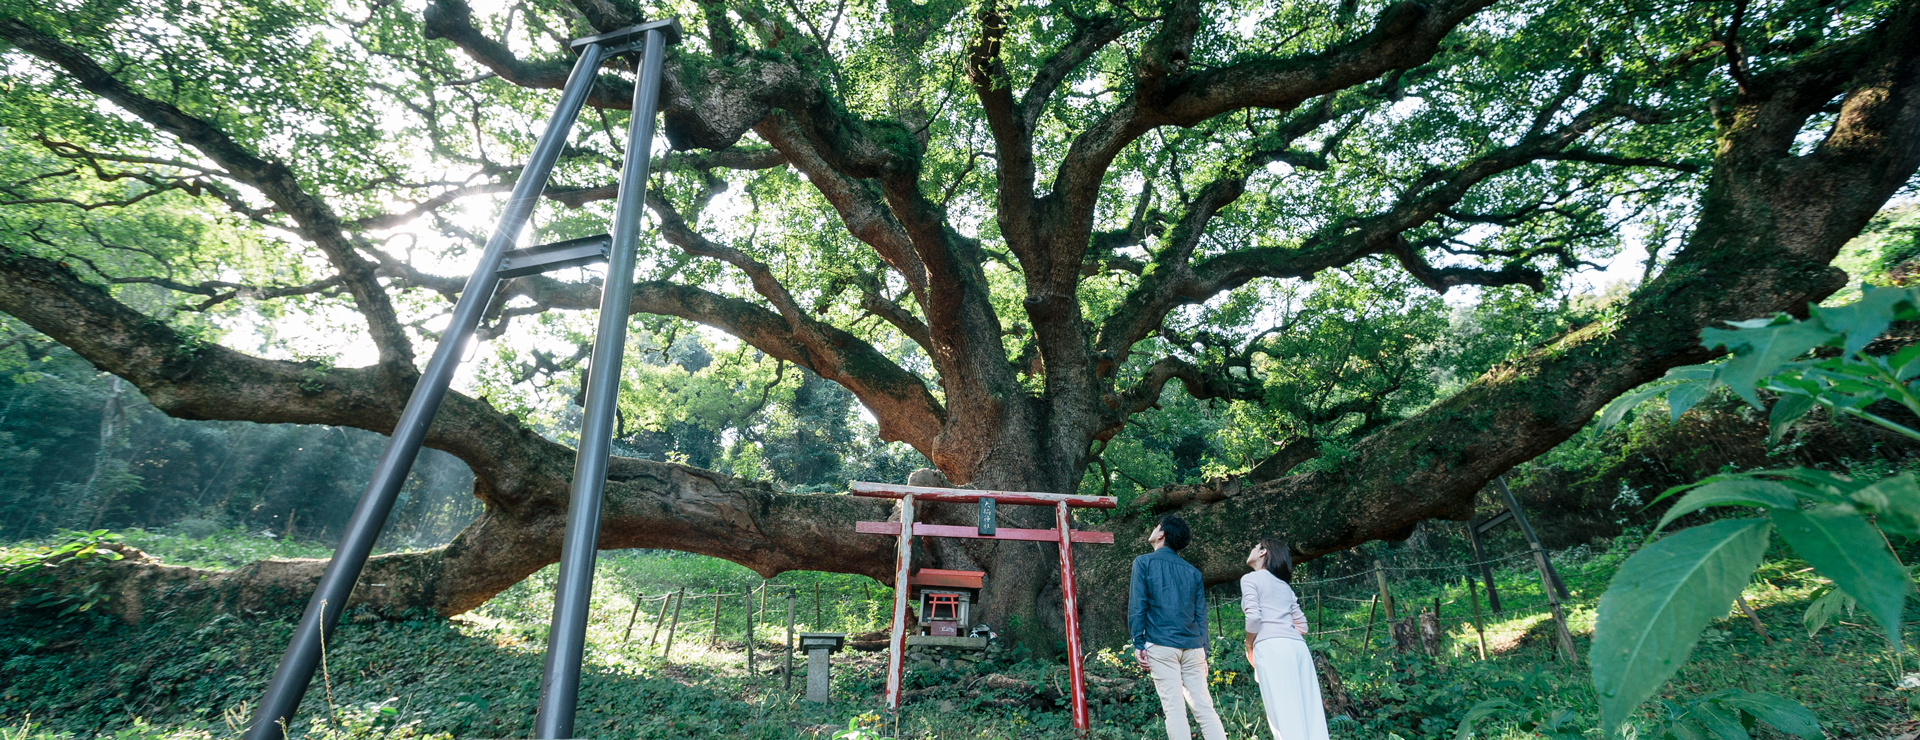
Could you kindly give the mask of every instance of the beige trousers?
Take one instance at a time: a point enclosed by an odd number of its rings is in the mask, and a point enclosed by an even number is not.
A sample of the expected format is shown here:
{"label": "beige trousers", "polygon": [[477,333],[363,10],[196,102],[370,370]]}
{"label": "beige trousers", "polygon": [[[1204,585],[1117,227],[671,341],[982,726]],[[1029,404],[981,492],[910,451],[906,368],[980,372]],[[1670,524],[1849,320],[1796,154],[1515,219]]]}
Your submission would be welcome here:
{"label": "beige trousers", "polygon": [[1187,708],[1191,708],[1204,740],[1225,740],[1224,728],[1214,708],[1208,688],[1209,669],[1204,648],[1182,649],[1149,644],[1146,651],[1151,676],[1163,710],[1169,740],[1191,740],[1192,736],[1187,719]]}

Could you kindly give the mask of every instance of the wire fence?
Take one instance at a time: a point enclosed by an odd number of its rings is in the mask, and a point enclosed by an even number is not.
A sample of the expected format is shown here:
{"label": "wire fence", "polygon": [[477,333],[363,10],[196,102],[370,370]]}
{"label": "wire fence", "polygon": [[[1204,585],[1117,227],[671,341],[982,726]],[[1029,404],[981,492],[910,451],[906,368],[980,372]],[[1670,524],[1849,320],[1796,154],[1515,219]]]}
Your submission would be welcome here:
{"label": "wire fence", "polygon": [[[1483,642],[1488,626],[1545,615],[1551,617],[1557,638],[1568,633],[1565,617],[1568,610],[1589,608],[1598,600],[1589,588],[1609,574],[1587,572],[1561,573],[1554,569],[1554,559],[1566,557],[1573,550],[1547,550],[1535,544],[1527,550],[1467,562],[1395,566],[1376,560],[1372,567],[1341,575],[1294,579],[1292,584],[1310,624],[1309,639],[1324,639],[1351,646],[1353,633],[1364,633],[1363,644],[1370,643],[1375,630],[1383,637],[1395,637],[1395,623],[1401,624],[1398,649],[1426,622],[1431,641],[1474,640],[1474,634],[1454,636],[1461,625],[1471,622]],[[634,597],[626,614],[613,625],[620,635],[618,645],[659,652],[670,661],[674,645],[703,644],[710,650],[744,650],[751,666],[755,651],[769,644],[791,651],[799,623],[819,630],[826,607],[839,616],[873,609],[883,601],[891,608],[891,590],[835,596],[833,605],[823,604],[820,588],[767,582],[746,591],[675,591]],[[1238,635],[1239,599],[1231,594],[1209,594],[1210,633],[1221,639]],[[1507,593],[1495,600],[1491,592],[1493,568],[1539,569],[1539,584],[1513,579],[1511,570],[1498,588]],[[1562,650],[1572,655],[1571,637],[1560,637]]]}

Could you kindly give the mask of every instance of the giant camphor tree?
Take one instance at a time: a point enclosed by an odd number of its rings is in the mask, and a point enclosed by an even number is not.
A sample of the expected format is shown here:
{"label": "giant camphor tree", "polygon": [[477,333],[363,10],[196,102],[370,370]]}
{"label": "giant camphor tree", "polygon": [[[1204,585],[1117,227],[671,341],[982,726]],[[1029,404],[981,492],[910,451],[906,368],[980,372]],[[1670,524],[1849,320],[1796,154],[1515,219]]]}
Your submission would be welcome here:
{"label": "giant camphor tree", "polygon": [[[1305,408],[1305,437],[1339,427],[1359,438],[1336,460],[1299,468],[1318,448],[1284,443],[1246,478],[1151,491],[1099,525],[1135,542],[1161,513],[1179,511],[1205,536],[1188,554],[1214,582],[1236,576],[1246,542],[1273,532],[1308,557],[1407,532],[1423,518],[1465,519],[1485,482],[1576,433],[1606,401],[1679,365],[1707,360],[1697,332],[1717,321],[1801,310],[1845,284],[1831,259],[1914,175],[1920,152],[1920,0],[1664,0],[1132,1],[791,0],[639,6],[626,0],[544,0],[478,10],[463,0],[354,3],[155,0],[45,4],[6,0],[0,10],[8,171],[0,193],[0,311],[57,340],[179,417],[390,428],[455,291],[492,194],[504,193],[570,63],[563,40],[672,13],[689,31],[669,57],[662,105],[665,137],[633,313],[698,323],[852,391],[888,440],[910,444],[955,484],[1008,490],[1073,491],[1108,438],[1169,394],[1263,403],[1263,377],[1291,366],[1283,284],[1332,270],[1406,276],[1428,290],[1560,290],[1570,272],[1644,241],[1649,278],[1599,318],[1505,362],[1421,411],[1391,414],[1392,357],[1375,358],[1388,382]],[[484,513],[446,547],[373,560],[363,604],[461,613],[557,558],[572,452],[476,396],[451,396],[427,441],[471,465]],[[889,539],[852,534],[853,521],[886,517],[884,503],[830,494],[797,494],[686,466],[617,457],[610,470],[603,548],[669,548],[727,558],[767,575],[802,568],[890,577]],[[539,216],[538,239],[598,232],[608,205],[630,79],[607,69]],[[1058,621],[1049,545],[943,541],[929,545],[938,564],[988,571],[984,616],[1036,639]],[[482,338],[533,330],[521,316],[597,306],[594,280],[531,275],[503,286]],[[1100,640],[1116,640],[1129,545],[1078,552],[1088,626]],[[286,321],[333,325],[349,335],[311,360],[236,348]],[[317,562],[247,568],[223,582],[240,594],[311,583]],[[334,367],[344,345],[370,348],[366,367]]]}

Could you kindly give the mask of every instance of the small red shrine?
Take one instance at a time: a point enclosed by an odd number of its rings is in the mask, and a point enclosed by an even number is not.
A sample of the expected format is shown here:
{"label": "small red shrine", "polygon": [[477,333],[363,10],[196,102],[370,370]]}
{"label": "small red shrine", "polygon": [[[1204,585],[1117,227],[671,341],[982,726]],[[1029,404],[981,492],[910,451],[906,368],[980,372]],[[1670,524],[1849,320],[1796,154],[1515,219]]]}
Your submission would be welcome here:
{"label": "small red shrine", "polygon": [[[1058,543],[1067,638],[1073,725],[1083,735],[1089,727],[1072,558],[1071,543],[1112,544],[1115,538],[1108,532],[1072,530],[1069,508],[1114,508],[1118,501],[1114,497],[1022,492],[1009,492],[852,482],[848,485],[852,495],[901,499],[899,522],[856,522],[856,533],[897,535],[895,594],[886,693],[888,710],[898,710],[904,666],[908,601],[918,601],[917,619],[929,637],[962,637],[971,623],[970,609],[984,585],[984,573],[911,567],[913,536],[1025,541],[1048,541]],[[914,520],[916,502],[973,503],[980,507],[977,527],[920,523]],[[998,504],[1049,506],[1055,508],[1056,530],[998,528],[996,512]]]}

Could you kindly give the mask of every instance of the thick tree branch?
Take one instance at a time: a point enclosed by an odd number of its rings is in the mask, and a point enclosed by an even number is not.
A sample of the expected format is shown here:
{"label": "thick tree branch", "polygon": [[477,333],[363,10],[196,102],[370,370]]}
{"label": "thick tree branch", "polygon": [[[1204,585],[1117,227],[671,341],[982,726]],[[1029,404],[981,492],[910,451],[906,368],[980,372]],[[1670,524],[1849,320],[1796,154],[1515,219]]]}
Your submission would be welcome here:
{"label": "thick tree branch", "polygon": [[1149,366],[1141,379],[1125,391],[1107,395],[1106,404],[1126,417],[1157,406],[1163,387],[1171,380],[1178,379],[1190,395],[1197,399],[1257,400],[1262,396],[1259,384],[1248,378],[1234,378],[1223,373],[1209,373],[1188,361],[1175,357],[1163,357]]}
{"label": "thick tree branch", "polygon": [[283,212],[293,218],[302,237],[317,245],[339,272],[358,309],[366,319],[382,363],[411,375],[413,356],[412,346],[385,292],[374,277],[374,266],[360,258],[344,231],[344,223],[326,202],[306,191],[288,166],[280,162],[261,158],[215,126],[172,105],[138,94],[81,51],[13,18],[0,18],[0,38],[61,69],[87,90],[107,100],[200,151],[235,178],[261,192]]}
{"label": "thick tree branch", "polygon": [[[1701,219],[1666,269],[1627,300],[1618,319],[1582,327],[1475,380],[1467,389],[1362,440],[1339,467],[1237,488],[1232,494],[1181,511],[1190,521],[1214,528],[1221,546],[1202,545],[1183,553],[1215,583],[1240,576],[1244,541],[1256,535],[1285,537],[1303,556],[1340,550],[1368,540],[1401,538],[1422,518],[1468,519],[1475,493],[1497,475],[1552,448],[1584,428],[1608,401],[1676,366],[1704,361],[1713,355],[1699,344],[1699,330],[1721,321],[1803,310],[1844,285],[1845,275],[1829,265],[1840,250],[1920,167],[1920,73],[1920,48],[1902,41],[1920,36],[1920,2],[1904,1],[1874,30],[1790,65],[1772,69],[1748,91],[1724,102],[1712,182],[1701,204]],[[1844,95],[1841,114],[1823,142],[1810,155],[1797,155],[1791,146],[1801,127],[1836,95]],[[1125,573],[1126,562],[1116,558],[1083,565],[1082,578],[1109,579]],[[1115,526],[1121,540],[1150,530],[1154,511]]]}
{"label": "thick tree branch", "polygon": [[[1200,302],[1259,277],[1304,277],[1372,255],[1392,255],[1418,279],[1437,291],[1460,284],[1543,286],[1541,274],[1520,260],[1495,270],[1470,267],[1433,267],[1409,245],[1404,235],[1453,207],[1476,185],[1493,176],[1558,153],[1595,128],[1611,120],[1628,119],[1658,123],[1660,115],[1628,105],[1610,102],[1593,105],[1560,127],[1482,155],[1448,171],[1430,173],[1406,188],[1390,211],[1325,227],[1297,247],[1260,247],[1226,252],[1191,265],[1171,260],[1133,288],[1127,298],[1102,329],[1099,342],[1103,362],[1122,363],[1134,344],[1152,333],[1174,307]],[[1197,215],[1210,205],[1205,189],[1189,215]],[[1234,192],[1229,181],[1221,193]],[[1171,257],[1184,258],[1182,252],[1172,251]]]}

